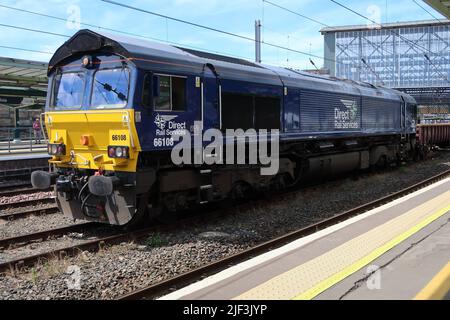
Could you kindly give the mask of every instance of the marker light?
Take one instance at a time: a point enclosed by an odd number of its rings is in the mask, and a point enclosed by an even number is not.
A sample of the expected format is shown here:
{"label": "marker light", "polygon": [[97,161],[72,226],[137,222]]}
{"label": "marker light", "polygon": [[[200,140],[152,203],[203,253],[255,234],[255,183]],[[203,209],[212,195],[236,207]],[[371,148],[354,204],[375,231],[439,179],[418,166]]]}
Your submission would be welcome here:
{"label": "marker light", "polygon": [[57,154],[63,154],[65,153],[64,146],[60,145],[58,146],[57,147]]}
{"label": "marker light", "polygon": [[114,158],[115,156],[115,149],[113,147],[109,147],[108,150],[108,155],[110,158]]}
{"label": "marker light", "polygon": [[80,141],[81,145],[85,146],[89,146],[90,145],[89,136],[87,135],[83,135],[82,137],[81,135]]}

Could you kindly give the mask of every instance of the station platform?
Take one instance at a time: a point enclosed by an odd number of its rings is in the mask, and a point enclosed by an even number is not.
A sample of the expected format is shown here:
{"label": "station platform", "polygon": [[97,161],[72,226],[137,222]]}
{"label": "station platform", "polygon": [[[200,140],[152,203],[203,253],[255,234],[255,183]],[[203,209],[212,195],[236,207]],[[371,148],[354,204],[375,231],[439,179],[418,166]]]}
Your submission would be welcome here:
{"label": "station platform", "polygon": [[49,168],[48,160],[52,157],[46,152],[46,148],[45,151],[36,152],[12,153],[0,153],[0,182],[4,181],[5,179],[9,181],[11,179],[23,179],[23,177],[30,175],[32,171],[39,170],[44,170]]}
{"label": "station platform", "polygon": [[256,257],[160,298],[164,300],[174,299],[189,300],[285,300],[325,299],[329,300],[352,299],[378,300],[385,299],[450,299],[450,177],[439,182],[380,207]]}

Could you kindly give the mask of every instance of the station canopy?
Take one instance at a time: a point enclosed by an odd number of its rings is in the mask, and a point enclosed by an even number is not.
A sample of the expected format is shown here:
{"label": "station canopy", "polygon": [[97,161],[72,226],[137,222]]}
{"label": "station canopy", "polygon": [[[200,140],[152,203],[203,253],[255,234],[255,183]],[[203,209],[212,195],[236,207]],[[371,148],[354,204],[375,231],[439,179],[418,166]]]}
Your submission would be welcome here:
{"label": "station canopy", "polygon": [[31,109],[40,109],[45,106],[45,102],[47,87],[47,63],[32,61],[0,57],[0,107],[6,107],[16,109],[26,108]]}
{"label": "station canopy", "polygon": [[450,1],[448,0],[424,0],[424,2],[425,2],[431,6],[437,11],[443,15],[448,19],[450,19]]}

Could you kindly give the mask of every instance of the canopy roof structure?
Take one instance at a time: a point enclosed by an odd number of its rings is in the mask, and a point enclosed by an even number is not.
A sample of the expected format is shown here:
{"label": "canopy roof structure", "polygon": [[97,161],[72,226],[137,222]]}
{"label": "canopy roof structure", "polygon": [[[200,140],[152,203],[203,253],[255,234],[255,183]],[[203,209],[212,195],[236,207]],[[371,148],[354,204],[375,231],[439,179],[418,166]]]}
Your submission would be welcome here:
{"label": "canopy roof structure", "polygon": [[450,1],[448,0],[424,0],[424,2],[425,2],[432,7],[437,11],[443,15],[448,19],[450,19]]}
{"label": "canopy roof structure", "polygon": [[[410,21],[400,22],[384,23],[377,25],[371,24],[357,25],[337,26],[325,27],[320,30],[321,34],[332,33],[346,32],[357,31],[366,31],[371,30],[375,31],[380,30],[390,30],[410,28],[415,28],[435,26],[450,25],[450,20],[441,19],[443,20],[432,20]],[[450,4],[450,0],[448,1]]]}
{"label": "canopy roof structure", "polygon": [[45,104],[45,100],[47,88],[47,72],[48,66],[46,63],[40,62],[0,57],[0,106],[12,108],[42,108]]}

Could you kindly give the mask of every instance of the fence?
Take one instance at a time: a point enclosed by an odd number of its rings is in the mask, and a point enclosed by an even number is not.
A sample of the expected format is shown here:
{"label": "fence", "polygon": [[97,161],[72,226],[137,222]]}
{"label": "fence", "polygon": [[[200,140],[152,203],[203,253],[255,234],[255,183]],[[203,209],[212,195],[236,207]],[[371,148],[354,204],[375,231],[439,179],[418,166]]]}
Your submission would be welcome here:
{"label": "fence", "polygon": [[0,153],[7,153],[30,152],[45,151],[47,144],[47,140],[45,140],[45,136],[42,131],[39,131],[40,135],[40,139],[36,136],[34,131],[32,127],[26,127],[14,128],[0,128]]}

